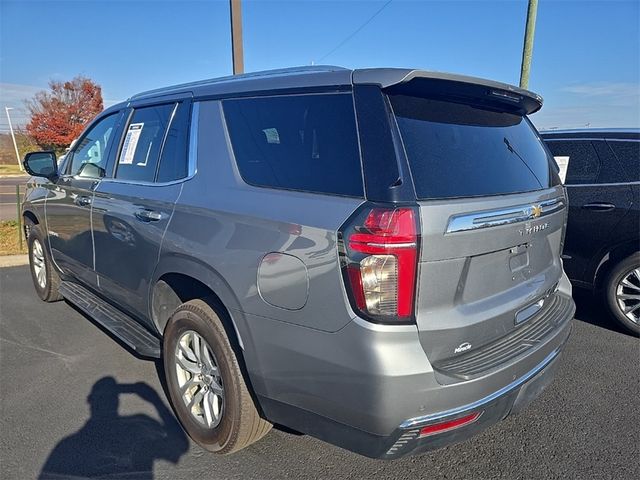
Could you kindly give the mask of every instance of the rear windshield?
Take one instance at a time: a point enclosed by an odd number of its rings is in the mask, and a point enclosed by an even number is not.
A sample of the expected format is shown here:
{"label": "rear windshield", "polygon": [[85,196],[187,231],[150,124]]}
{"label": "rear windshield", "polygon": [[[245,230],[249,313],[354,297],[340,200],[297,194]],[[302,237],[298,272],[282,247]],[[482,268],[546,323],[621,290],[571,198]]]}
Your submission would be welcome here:
{"label": "rear windshield", "polygon": [[520,115],[484,109],[466,104],[402,95],[389,95],[390,100],[395,114],[407,155],[418,199],[431,199],[496,195],[531,191],[547,188],[560,182],[551,167],[551,158],[528,120]]}

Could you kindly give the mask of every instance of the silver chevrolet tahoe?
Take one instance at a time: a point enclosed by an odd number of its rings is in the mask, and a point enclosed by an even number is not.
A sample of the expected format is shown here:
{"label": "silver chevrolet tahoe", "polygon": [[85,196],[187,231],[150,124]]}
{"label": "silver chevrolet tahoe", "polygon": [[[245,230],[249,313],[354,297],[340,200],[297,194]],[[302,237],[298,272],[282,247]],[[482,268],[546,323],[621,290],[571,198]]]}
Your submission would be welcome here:
{"label": "silver chevrolet tahoe", "polygon": [[526,116],[541,108],[539,95],[505,84],[470,77],[406,69],[344,69],[336,67],[309,67],[265,72],[184,84],[139,94],[104,111],[91,123],[58,166],[53,152],[30,153],[23,164],[32,175],[23,210],[35,290],[43,301],[68,300],[141,357],[162,358],[168,396],[184,429],[202,448],[225,455],[239,450],[262,438],[276,423],[370,457],[391,459],[464,440],[529,404],[551,380],[558,357],[569,335],[575,307],[561,261],[567,212],[565,193],[546,147]]}

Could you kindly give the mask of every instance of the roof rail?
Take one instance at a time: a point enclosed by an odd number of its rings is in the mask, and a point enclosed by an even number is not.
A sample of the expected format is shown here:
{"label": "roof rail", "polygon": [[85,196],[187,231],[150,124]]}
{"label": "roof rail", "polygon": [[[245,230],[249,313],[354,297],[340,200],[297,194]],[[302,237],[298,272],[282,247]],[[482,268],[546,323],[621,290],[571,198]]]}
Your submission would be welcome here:
{"label": "roof rail", "polygon": [[134,100],[143,97],[151,96],[173,91],[220,83],[238,81],[255,78],[260,78],[310,73],[329,72],[334,71],[349,70],[343,67],[330,65],[315,65],[311,66],[301,66],[261,71],[247,73],[202,80],[164,87],[150,90],[136,94],[130,97],[128,101]]}

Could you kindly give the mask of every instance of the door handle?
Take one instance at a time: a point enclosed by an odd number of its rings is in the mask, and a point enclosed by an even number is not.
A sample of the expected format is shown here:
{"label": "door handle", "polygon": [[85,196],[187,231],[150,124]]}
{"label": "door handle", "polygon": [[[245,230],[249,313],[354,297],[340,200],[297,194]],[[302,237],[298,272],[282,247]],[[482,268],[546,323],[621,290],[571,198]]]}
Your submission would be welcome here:
{"label": "door handle", "polygon": [[136,211],[135,215],[139,220],[147,222],[154,221],[160,221],[163,217],[163,213],[151,210],[143,209]]}
{"label": "door handle", "polygon": [[609,211],[614,209],[617,207],[613,204],[609,203],[597,202],[592,202],[594,203],[589,203],[582,206],[582,210],[583,209],[598,211]]}
{"label": "door handle", "polygon": [[79,206],[86,206],[90,205],[92,201],[90,196],[79,196],[75,198],[74,203]]}

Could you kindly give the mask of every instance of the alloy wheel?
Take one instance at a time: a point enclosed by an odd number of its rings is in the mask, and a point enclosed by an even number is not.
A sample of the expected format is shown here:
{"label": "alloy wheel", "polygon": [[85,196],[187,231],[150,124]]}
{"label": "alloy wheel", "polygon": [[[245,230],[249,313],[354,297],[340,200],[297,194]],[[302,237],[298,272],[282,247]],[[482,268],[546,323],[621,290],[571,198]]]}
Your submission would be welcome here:
{"label": "alloy wheel", "polygon": [[218,363],[210,347],[203,337],[196,332],[190,330],[181,335],[176,347],[175,360],[177,378],[181,397],[189,412],[196,421],[207,428],[214,428],[220,423],[224,410],[224,391],[222,378],[218,367]]}
{"label": "alloy wheel", "polygon": [[32,247],[32,263],[35,275],[39,286],[42,290],[46,287],[46,267],[43,249],[41,242],[37,238],[33,240]]}
{"label": "alloy wheel", "polygon": [[640,268],[633,268],[622,276],[616,288],[616,298],[618,306],[624,315],[635,324],[640,324]]}

